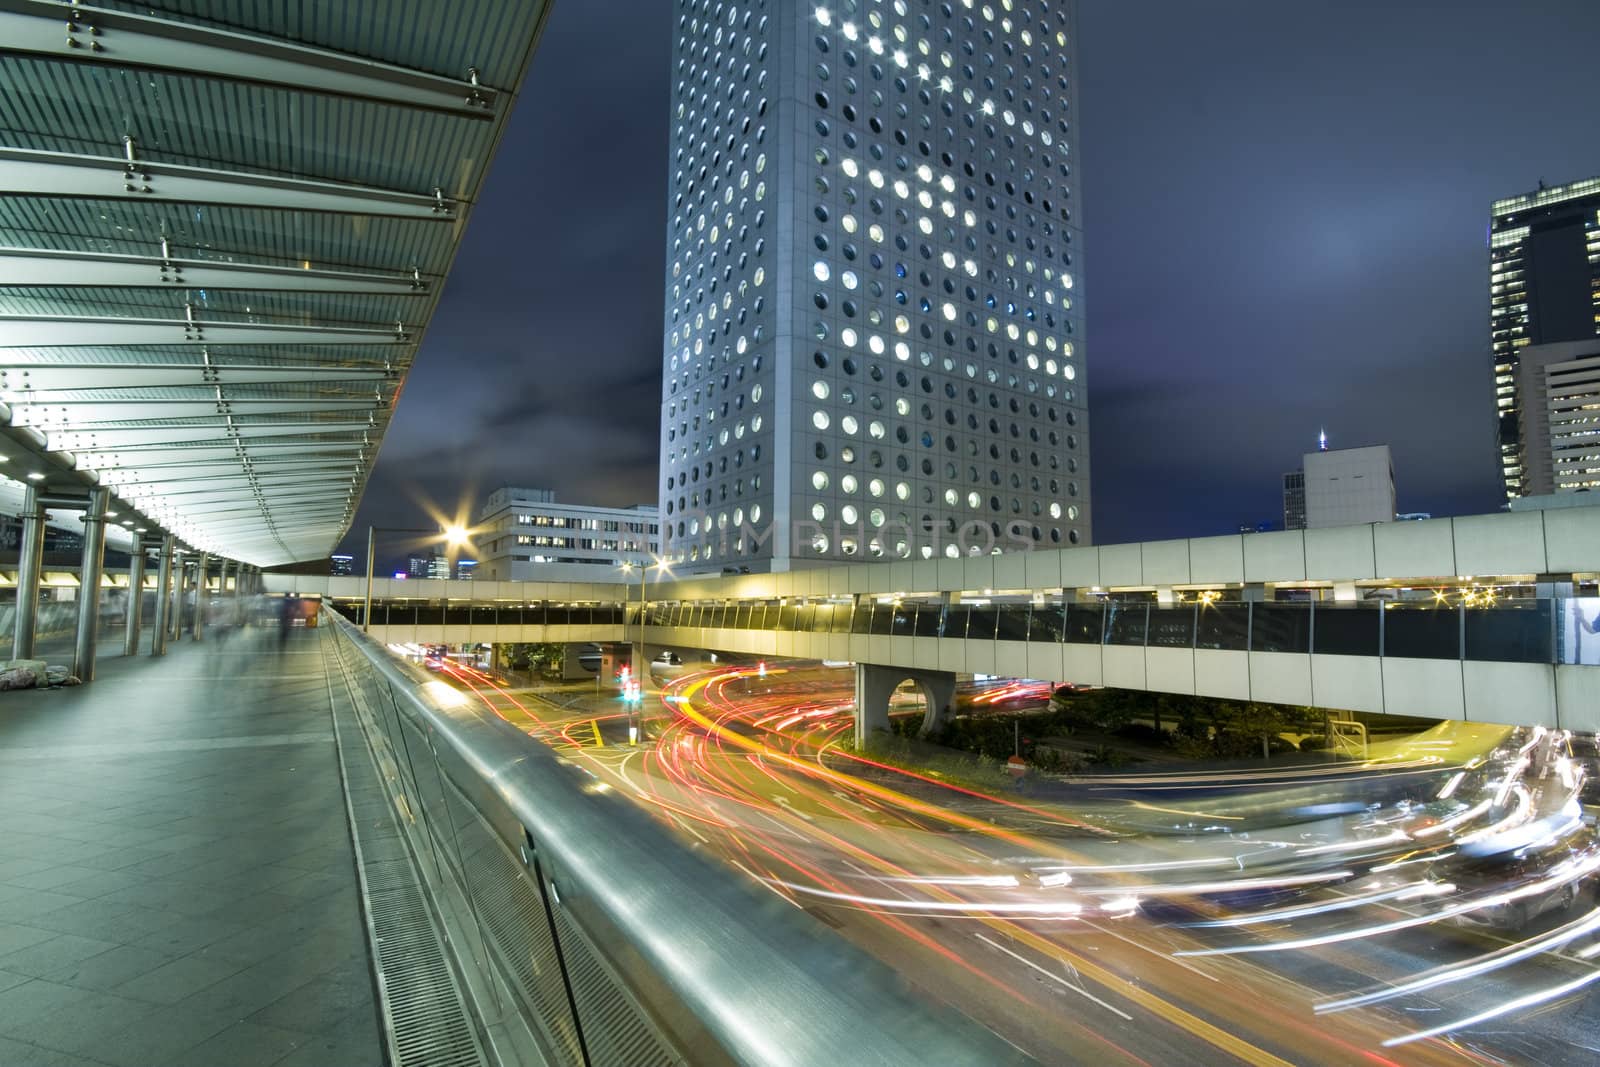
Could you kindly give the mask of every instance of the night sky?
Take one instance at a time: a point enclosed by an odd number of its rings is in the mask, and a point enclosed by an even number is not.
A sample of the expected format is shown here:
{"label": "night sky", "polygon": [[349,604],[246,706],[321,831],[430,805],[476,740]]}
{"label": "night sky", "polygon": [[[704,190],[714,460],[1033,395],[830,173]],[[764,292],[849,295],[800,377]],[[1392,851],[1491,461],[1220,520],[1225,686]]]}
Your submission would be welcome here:
{"label": "night sky", "polygon": [[[1241,522],[1281,521],[1280,478],[1326,427],[1332,447],[1391,444],[1401,509],[1448,516],[1498,507],[1487,325],[1487,224],[1491,199],[1600,174],[1599,69],[1600,5],[1590,0],[1384,0],[1307,4],[1173,0],[1082,0],[1078,96],[1093,495],[1097,543],[1233,532]],[[624,505],[656,500],[671,5],[662,0],[559,1],[345,546],[360,556],[368,525],[419,526],[429,505],[452,514],[500,484],[553,487],[566,502]]]}

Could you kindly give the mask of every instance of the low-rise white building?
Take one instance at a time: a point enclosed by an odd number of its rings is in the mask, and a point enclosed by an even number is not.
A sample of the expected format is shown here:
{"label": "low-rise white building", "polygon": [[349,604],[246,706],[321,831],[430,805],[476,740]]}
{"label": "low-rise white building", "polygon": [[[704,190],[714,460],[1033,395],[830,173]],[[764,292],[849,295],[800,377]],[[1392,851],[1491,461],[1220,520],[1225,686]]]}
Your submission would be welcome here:
{"label": "low-rise white building", "polygon": [[612,581],[622,562],[649,563],[660,551],[660,532],[657,507],[648,505],[613,508],[558,503],[553,490],[503,487],[489,494],[479,512],[473,538],[480,559],[474,578],[505,581]]}
{"label": "low-rise white building", "polygon": [[1311,529],[1394,521],[1396,514],[1396,493],[1391,452],[1386,444],[1365,447],[1311,452],[1303,456],[1303,484],[1305,527]]}

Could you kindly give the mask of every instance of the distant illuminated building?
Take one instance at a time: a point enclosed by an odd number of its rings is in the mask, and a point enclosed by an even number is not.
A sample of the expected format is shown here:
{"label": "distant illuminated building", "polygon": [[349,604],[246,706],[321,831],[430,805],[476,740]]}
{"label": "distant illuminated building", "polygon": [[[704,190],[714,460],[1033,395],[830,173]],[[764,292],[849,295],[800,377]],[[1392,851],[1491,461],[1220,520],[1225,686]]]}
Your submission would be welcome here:
{"label": "distant illuminated building", "polygon": [[659,498],[666,554],[685,571],[768,571],[827,561],[926,558],[1089,543],[1091,515],[1078,201],[1076,20],[1074,0],[1022,0],[988,3],[710,5],[681,0],[673,41]]}
{"label": "distant illuminated building", "polygon": [[478,565],[478,561],[470,559],[462,559],[457,561],[455,577],[459,580],[469,580],[473,577]]}
{"label": "distant illuminated building", "polygon": [[1522,487],[1525,495],[1600,489],[1600,338],[1583,341],[1531,345],[1521,349],[1516,379],[1520,398],[1519,427],[1523,472]]}
{"label": "distant illuminated building", "polygon": [[490,493],[479,510],[474,529],[474,543],[483,560],[477,576],[488,580],[607,581],[618,579],[621,563],[651,562],[660,552],[660,527],[656,507],[648,505],[620,508],[558,503],[552,490],[504,487]]}
{"label": "distant illuminated building", "polygon": [[432,556],[422,557],[411,556],[408,561],[408,573],[411,578],[422,579],[431,577]]}
{"label": "distant illuminated building", "polygon": [[1543,442],[1530,442],[1525,435],[1524,404],[1535,403],[1518,368],[1530,347],[1592,340],[1600,335],[1600,176],[1559,186],[1545,187],[1493,203],[1490,230],[1491,331],[1500,467],[1506,498],[1550,491],[1527,482],[1528,450],[1543,448]]}
{"label": "distant illuminated building", "polygon": [[444,554],[440,553],[432,556],[427,562],[427,572],[426,577],[436,579],[449,579],[451,575],[450,559]]}
{"label": "distant illuminated building", "polygon": [[347,576],[353,574],[353,556],[345,554],[335,554],[330,557],[330,574],[334,576]]}
{"label": "distant illuminated building", "polygon": [[1305,499],[1305,477],[1303,469],[1283,474],[1283,501],[1284,529],[1304,529],[1306,524]]}

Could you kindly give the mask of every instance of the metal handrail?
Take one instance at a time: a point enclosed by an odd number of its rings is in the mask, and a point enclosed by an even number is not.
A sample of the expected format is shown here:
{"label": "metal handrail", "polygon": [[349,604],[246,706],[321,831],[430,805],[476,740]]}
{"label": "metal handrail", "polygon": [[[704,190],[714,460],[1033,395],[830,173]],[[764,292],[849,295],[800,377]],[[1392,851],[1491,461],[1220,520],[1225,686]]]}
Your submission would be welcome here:
{"label": "metal handrail", "polygon": [[436,747],[447,746],[525,831],[556,891],[555,898],[689,1064],[795,1065],[837,1064],[929,1067],[1031,1063],[1015,1047],[956,1012],[934,1004],[899,975],[794,906],[745,882],[742,876],[693,852],[635,804],[600,787],[597,779],[475,701],[453,698],[441,684],[418,677],[379,644],[333,612],[324,614],[386,683],[401,712],[427,731]]}

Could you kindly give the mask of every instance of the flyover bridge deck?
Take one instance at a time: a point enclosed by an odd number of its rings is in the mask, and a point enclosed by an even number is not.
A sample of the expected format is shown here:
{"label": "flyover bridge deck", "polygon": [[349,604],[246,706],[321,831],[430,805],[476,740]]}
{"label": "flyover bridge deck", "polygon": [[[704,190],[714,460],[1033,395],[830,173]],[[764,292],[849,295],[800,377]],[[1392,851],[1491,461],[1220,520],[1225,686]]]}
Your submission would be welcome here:
{"label": "flyover bridge deck", "polygon": [[383,1055],[319,633],[296,631],[281,645],[278,631],[248,630],[171,644],[167,657],[102,657],[97,684],[77,689],[0,693],[0,1062],[204,1063],[379,1064]]}

